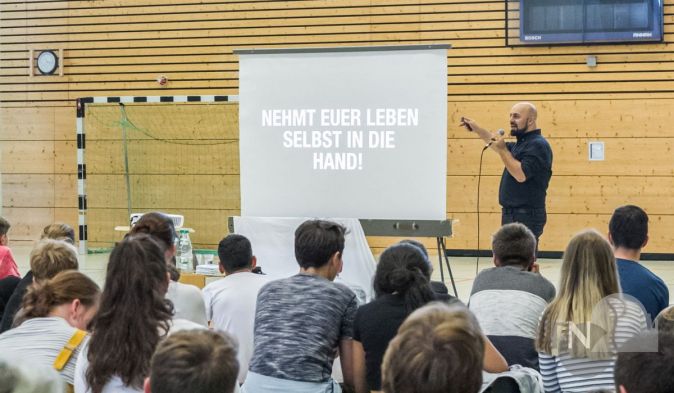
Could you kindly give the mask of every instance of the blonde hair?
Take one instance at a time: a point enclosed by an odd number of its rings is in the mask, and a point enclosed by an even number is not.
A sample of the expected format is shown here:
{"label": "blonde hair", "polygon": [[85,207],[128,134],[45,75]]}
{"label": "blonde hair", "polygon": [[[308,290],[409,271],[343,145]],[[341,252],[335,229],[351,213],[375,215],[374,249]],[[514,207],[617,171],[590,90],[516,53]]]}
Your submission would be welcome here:
{"label": "blonde hair", "polygon": [[77,251],[74,246],[64,241],[51,239],[42,239],[30,253],[30,264],[31,270],[36,281],[53,278],[58,273],[65,270],[78,270]]}
{"label": "blonde hair", "polygon": [[[555,356],[568,352],[575,358],[605,359],[612,355],[611,342],[613,338],[615,319],[609,309],[610,305],[605,298],[620,291],[619,281],[613,251],[607,240],[595,230],[585,230],[572,238],[564,252],[559,289],[557,295],[544,311],[539,327],[536,345],[538,351]],[[574,329],[580,329],[582,334],[587,335],[590,345],[580,341],[574,333]],[[592,328],[600,328],[600,335],[592,334]]]}
{"label": "blonde hair", "polygon": [[75,231],[70,225],[62,223],[56,223],[45,226],[41,235],[41,239],[50,239],[63,240],[69,243],[74,244],[75,240]]}
{"label": "blonde hair", "polygon": [[439,302],[433,302],[414,311],[399,328],[398,333],[390,342],[384,357],[382,367],[382,390],[387,393],[471,393],[478,392],[482,383],[482,367],[484,355],[484,340],[476,318],[463,306],[454,305],[450,306]]}

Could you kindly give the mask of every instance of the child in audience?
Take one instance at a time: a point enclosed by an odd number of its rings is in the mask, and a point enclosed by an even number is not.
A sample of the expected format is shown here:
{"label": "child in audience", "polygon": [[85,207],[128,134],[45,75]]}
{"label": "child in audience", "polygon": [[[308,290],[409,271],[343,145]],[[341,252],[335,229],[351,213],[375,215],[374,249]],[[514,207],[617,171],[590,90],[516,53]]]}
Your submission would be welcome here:
{"label": "child in audience", "polygon": [[54,223],[44,227],[42,232],[41,239],[49,239],[62,240],[74,245],[75,241],[75,231],[70,225],[62,223]]}
{"label": "child in audience", "polygon": [[34,282],[38,283],[44,280],[52,278],[58,273],[65,270],[78,270],[77,251],[72,244],[67,243],[63,241],[51,239],[42,239],[30,253],[30,263],[31,269],[18,284],[6,305],[0,325],[0,333],[10,329],[13,324],[14,318],[21,306],[22,301],[28,287]]}
{"label": "child in audience", "polygon": [[[402,243],[388,248],[381,255],[374,278],[375,300],[359,308],[356,314],[354,325],[354,376],[357,393],[381,390],[381,372],[380,365],[389,342],[396,334],[406,317],[416,309],[434,300],[440,300],[451,304],[458,301],[449,295],[442,295],[433,291],[430,282],[430,263],[418,247],[408,243]],[[490,344],[486,346],[488,353],[484,367],[487,371],[498,372],[507,370],[507,363]]]}
{"label": "child in audience", "polygon": [[78,357],[74,384],[76,393],[85,393],[142,392],[144,379],[149,375],[150,359],[160,339],[171,331],[185,328],[194,329],[202,326],[188,322],[177,325],[172,319],[173,311],[171,302],[165,296],[169,283],[168,271],[165,259],[165,250],[155,238],[146,234],[128,235],[128,236],[116,245],[112,252],[108,263],[104,288],[101,298],[99,312],[92,322],[92,333],[89,341]]}
{"label": "child in audience", "polygon": [[165,250],[165,258],[168,265],[171,276],[171,281],[166,295],[167,299],[172,301],[174,308],[174,318],[188,320],[206,327],[207,326],[206,311],[203,298],[200,290],[196,286],[185,284],[178,282],[180,274],[175,267],[176,241],[177,238],[173,221],[167,216],[158,212],[150,212],[143,215],[131,229],[130,234],[146,233],[152,236],[161,243]]}
{"label": "child in audience", "polygon": [[64,393],[65,384],[57,372],[51,367],[37,366],[28,364],[9,362],[0,358],[0,391],[3,393]]}
{"label": "child in audience", "polygon": [[236,340],[225,333],[205,330],[176,332],[160,344],[152,358],[150,369],[150,377],[145,380],[144,392],[149,393],[232,393],[238,390],[237,377],[239,366],[236,356]]}
{"label": "child in audience", "polygon": [[255,347],[242,391],[248,393],[279,393],[283,392],[306,393],[341,393],[341,387],[331,376],[334,359],[339,353],[345,385],[353,387],[352,352],[353,322],[357,307],[356,295],[347,287],[333,282],[338,273],[342,270],[342,255],[345,243],[345,228],[337,223],[320,220],[311,220],[300,224],[295,233],[295,256],[300,267],[298,275],[268,283],[260,290],[257,300],[255,320]]}
{"label": "child in audience", "polygon": [[550,393],[572,391],[584,392],[603,389],[610,390],[614,389],[613,367],[617,351],[624,342],[647,327],[645,315],[640,306],[621,297],[615,259],[610,244],[595,230],[586,230],[573,237],[565,251],[562,262],[560,283],[557,295],[545,310],[540,321],[536,345],[539,352],[540,370],[544,380],[545,391]]}
{"label": "child in audience", "polygon": [[484,363],[485,345],[484,337],[476,320],[465,307],[457,304],[449,306],[444,303],[434,302],[413,312],[400,327],[397,334],[391,341],[385,354],[382,366],[382,385],[384,393],[478,393],[482,384],[482,367]]}
{"label": "child in audience", "polygon": [[7,244],[9,242],[7,233],[11,225],[4,217],[0,217],[0,280],[9,276],[20,277],[19,271],[11,251]]}
{"label": "child in audience", "polygon": [[207,306],[207,315],[214,329],[225,331],[233,335],[238,340],[239,383],[245,382],[249,364],[254,348],[254,326],[257,296],[261,288],[270,281],[266,275],[251,272],[256,266],[257,260],[253,253],[251,243],[246,237],[236,234],[231,234],[220,241],[218,248],[220,271],[226,274],[225,278],[212,282],[202,289],[204,301]]}
{"label": "child in audience", "polygon": [[[23,299],[22,308],[16,317],[17,327],[0,335],[0,357],[7,360],[33,365],[41,365],[55,368],[67,383],[72,384],[76,360],[80,350],[80,344],[85,337],[87,326],[97,311],[100,293],[100,289],[89,277],[75,270],[67,270],[59,273],[53,278],[31,286]],[[71,347],[71,352],[66,351],[65,347]],[[62,357],[55,363],[58,356]]]}

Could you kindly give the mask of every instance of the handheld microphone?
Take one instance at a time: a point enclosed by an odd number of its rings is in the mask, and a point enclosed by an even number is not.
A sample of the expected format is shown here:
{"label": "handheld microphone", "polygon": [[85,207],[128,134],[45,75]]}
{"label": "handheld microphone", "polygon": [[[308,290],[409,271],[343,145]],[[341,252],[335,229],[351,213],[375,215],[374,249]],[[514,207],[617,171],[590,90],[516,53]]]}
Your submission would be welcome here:
{"label": "handheld microphone", "polygon": [[[486,149],[490,147],[497,139],[495,138],[491,138],[490,142],[485,145],[484,149]],[[500,136],[504,136],[505,132],[503,128],[497,130],[497,134]]]}

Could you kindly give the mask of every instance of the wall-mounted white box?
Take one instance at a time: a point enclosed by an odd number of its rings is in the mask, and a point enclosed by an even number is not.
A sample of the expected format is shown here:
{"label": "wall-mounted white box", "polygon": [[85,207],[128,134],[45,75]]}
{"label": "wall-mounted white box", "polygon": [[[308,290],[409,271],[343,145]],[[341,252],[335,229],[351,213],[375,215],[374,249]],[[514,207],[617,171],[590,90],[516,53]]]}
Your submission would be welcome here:
{"label": "wall-mounted white box", "polygon": [[604,142],[596,141],[592,141],[588,143],[589,161],[603,161],[605,158],[605,147]]}

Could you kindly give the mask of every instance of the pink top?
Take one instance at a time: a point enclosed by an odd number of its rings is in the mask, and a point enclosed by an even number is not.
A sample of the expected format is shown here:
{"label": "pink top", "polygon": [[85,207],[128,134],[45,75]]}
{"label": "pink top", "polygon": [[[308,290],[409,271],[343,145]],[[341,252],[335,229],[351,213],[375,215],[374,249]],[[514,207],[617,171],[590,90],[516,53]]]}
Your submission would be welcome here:
{"label": "pink top", "polygon": [[17,266],[10,249],[5,246],[0,246],[0,279],[11,276],[21,277]]}

